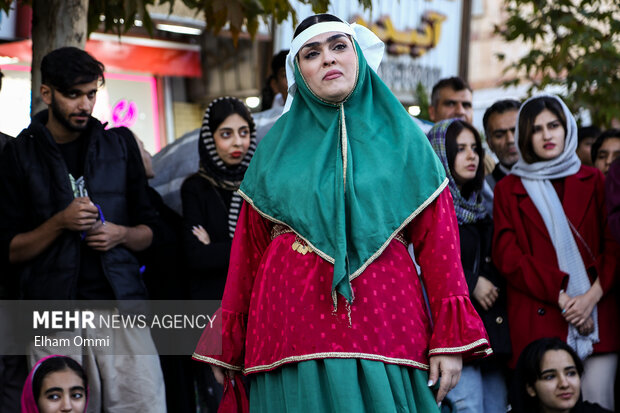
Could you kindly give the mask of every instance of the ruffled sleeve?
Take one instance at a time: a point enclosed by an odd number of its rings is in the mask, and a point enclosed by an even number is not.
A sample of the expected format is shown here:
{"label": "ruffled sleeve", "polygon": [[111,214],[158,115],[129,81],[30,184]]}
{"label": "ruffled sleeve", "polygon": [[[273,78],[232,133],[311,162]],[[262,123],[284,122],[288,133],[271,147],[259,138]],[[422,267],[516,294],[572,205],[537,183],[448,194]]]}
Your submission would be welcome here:
{"label": "ruffled sleeve", "polygon": [[429,347],[429,356],[440,354],[462,354],[464,361],[492,354],[487,334],[480,318],[470,301],[467,284],[464,277],[461,261],[458,226],[450,192],[447,188],[411,222],[408,228],[409,238],[414,247],[416,259],[420,266],[422,278],[427,292],[433,324],[433,331]]}
{"label": "ruffled sleeve", "polygon": [[264,219],[251,207],[244,202],[241,209],[232,244],[231,256],[228,275],[221,308],[217,311],[213,327],[205,329],[198,343],[193,355],[194,359],[233,370],[243,370],[249,305],[252,294],[252,288],[256,274],[261,263],[261,258],[271,239],[270,234],[270,222]]}

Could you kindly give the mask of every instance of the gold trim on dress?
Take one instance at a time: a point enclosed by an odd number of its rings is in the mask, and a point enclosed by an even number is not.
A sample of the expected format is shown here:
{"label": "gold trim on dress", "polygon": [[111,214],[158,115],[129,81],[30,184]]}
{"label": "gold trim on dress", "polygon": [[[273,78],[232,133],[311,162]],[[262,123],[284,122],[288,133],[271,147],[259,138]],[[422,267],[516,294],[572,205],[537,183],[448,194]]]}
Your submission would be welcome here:
{"label": "gold trim on dress", "polygon": [[[428,197],[426,201],[422,204],[399,226],[379,249],[357,270],[349,276],[349,280],[351,281],[361,274],[373,261],[377,259],[397,234],[403,230],[403,228],[425,208],[432,203],[448,184],[448,180],[446,177],[441,185]],[[314,252],[326,261],[334,265],[335,259],[319,249],[307,239],[289,225],[267,214],[260,210],[249,196],[240,189],[236,192],[257,211],[262,216],[270,221],[287,227],[309,246]],[[272,240],[273,238],[273,229],[272,231]],[[405,245],[407,245],[405,240]]]}
{"label": "gold trim on dress", "polygon": [[410,216],[406,218],[400,226],[396,229],[379,249],[357,270],[349,276],[349,280],[351,281],[356,278],[375,260],[379,257],[397,234],[403,230],[406,225],[418,215],[423,210],[439,196],[439,195],[448,184],[448,178],[445,178],[441,185],[427,198],[425,202],[418,207]]}
{"label": "gold trim on dress", "polygon": [[221,361],[210,357],[199,355],[201,354],[193,353],[192,358],[211,364],[219,366],[230,370],[239,371],[243,371],[243,369],[239,366],[235,366]]}
{"label": "gold trim on dress", "polygon": [[[429,351],[429,356],[436,353],[460,353],[474,348],[484,344],[490,345],[488,341],[484,338],[478,340],[471,344],[459,347],[443,348],[436,348]],[[483,351],[479,351],[475,353],[481,354],[480,353],[492,354],[492,350],[489,346],[488,350],[491,352]]]}
{"label": "gold trim on dress", "polygon": [[364,359],[384,362],[385,363],[403,365],[425,370],[429,370],[429,365],[418,362],[413,360],[407,359],[389,357],[365,353],[323,352],[325,353],[318,353],[296,356],[286,357],[268,365],[263,365],[251,367],[243,370],[244,374],[256,372],[272,370],[284,364],[291,362],[298,362],[316,359],[335,358],[347,358]]}
{"label": "gold trim on dress", "polygon": [[272,222],[283,225],[288,227],[298,236],[309,246],[310,246],[315,253],[325,260],[333,265],[336,260],[317,248],[313,244],[284,222],[270,216],[262,211],[254,204],[253,200],[240,189],[236,191],[241,196],[262,216]]}
{"label": "gold trim on dress", "polygon": [[[285,225],[281,224],[275,224],[271,230],[271,239],[272,241],[279,236],[287,233],[296,234],[293,230]],[[397,233],[393,240],[400,241],[406,248],[408,245],[404,234],[402,230],[401,232]],[[296,238],[296,240],[294,241],[292,246],[293,250],[297,251],[300,245],[304,244],[304,241]],[[308,252],[314,252],[310,246],[306,245]]]}
{"label": "gold trim on dress", "polygon": [[346,122],[344,109],[344,105],[342,103],[340,106],[341,117],[340,115],[341,129],[341,147],[343,162],[343,185],[344,191],[346,194],[346,177],[348,161],[348,136],[346,126]]}

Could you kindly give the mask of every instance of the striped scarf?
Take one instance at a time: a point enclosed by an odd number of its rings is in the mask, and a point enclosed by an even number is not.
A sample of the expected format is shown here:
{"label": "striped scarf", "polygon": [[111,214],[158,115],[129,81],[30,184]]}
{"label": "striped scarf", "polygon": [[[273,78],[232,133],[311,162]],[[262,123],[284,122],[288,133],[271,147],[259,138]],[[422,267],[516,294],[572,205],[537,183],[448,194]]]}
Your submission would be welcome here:
{"label": "striped scarf", "polygon": [[448,180],[448,185],[453,199],[455,211],[459,225],[477,222],[485,217],[486,211],[480,195],[480,191],[475,191],[466,199],[458,188],[455,180],[451,173],[447,157],[445,141],[448,128],[456,119],[449,119],[436,123],[433,127],[427,134],[432,147],[435,152],[438,156],[445,169]]}
{"label": "striped scarf", "polygon": [[230,191],[234,191],[228,213],[228,226],[230,238],[233,238],[242,200],[241,196],[236,192],[239,188],[251,159],[256,149],[256,130],[253,120],[249,125],[251,133],[250,145],[248,151],[240,164],[232,167],[226,165],[217,153],[213,133],[209,126],[209,121],[211,110],[216,103],[225,100],[239,100],[236,98],[227,96],[215,99],[207,108],[204,115],[200,132],[200,138],[198,142],[200,161],[199,175],[207,180],[215,187],[224,189]]}

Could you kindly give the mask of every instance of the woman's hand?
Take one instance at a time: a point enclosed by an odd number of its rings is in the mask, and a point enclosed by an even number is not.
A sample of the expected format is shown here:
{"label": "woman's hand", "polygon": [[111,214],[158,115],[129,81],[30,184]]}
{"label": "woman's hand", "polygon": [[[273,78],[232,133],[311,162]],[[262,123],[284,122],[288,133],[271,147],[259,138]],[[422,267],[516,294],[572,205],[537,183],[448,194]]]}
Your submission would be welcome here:
{"label": "woman's hand", "polygon": [[230,379],[234,378],[234,371],[218,366],[214,365],[210,365],[211,368],[215,378],[218,383],[223,386],[224,384],[225,378],[226,376],[230,378]]}
{"label": "woman's hand", "polygon": [[428,385],[431,386],[435,384],[440,377],[441,377],[439,390],[438,390],[436,398],[437,403],[440,404],[451,389],[455,387],[459,380],[462,368],[462,355],[436,355],[430,357],[430,372]]}
{"label": "woman's hand", "polygon": [[498,297],[499,291],[497,287],[490,281],[486,278],[482,276],[479,276],[475,287],[473,293],[474,298],[475,298],[485,311],[490,309],[494,304]]}
{"label": "woman's hand", "polygon": [[586,293],[572,297],[565,301],[562,312],[563,316],[567,322],[578,328],[582,326],[590,317],[595,306],[601,298],[603,293],[598,278]]}
{"label": "woman's hand", "polygon": [[209,245],[211,242],[210,237],[206,230],[200,225],[197,225],[192,227],[192,233],[199,241],[205,245]]}
{"label": "woman's hand", "polygon": [[[584,323],[579,327],[577,327],[577,330],[580,335],[586,336],[590,334],[594,331],[594,323],[592,317],[588,317],[585,323]],[[564,290],[560,290],[558,300],[558,304],[561,309],[564,310],[566,307],[571,297],[566,294]],[[563,311],[563,315],[566,313]]]}

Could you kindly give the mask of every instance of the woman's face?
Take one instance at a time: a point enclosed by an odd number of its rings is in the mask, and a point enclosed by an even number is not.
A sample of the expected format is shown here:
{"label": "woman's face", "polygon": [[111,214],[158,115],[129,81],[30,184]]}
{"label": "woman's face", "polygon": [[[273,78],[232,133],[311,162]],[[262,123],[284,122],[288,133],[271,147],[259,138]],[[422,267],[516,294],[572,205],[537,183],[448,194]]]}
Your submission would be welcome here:
{"label": "woman's face", "polygon": [[343,101],[351,92],[354,88],[357,76],[357,56],[352,42],[347,35],[337,32],[327,32],[314,37],[304,44],[298,53],[298,59],[300,71],[308,86],[317,96],[326,101],[336,103]]}
{"label": "woman's face", "polygon": [[475,178],[479,163],[479,154],[476,152],[477,146],[474,134],[469,129],[465,128],[459,134],[456,139],[457,152],[454,161],[453,169],[454,171],[454,178],[458,186],[460,187],[469,181]]}
{"label": "woman's face", "polygon": [[227,117],[219,126],[213,135],[216,149],[218,155],[227,166],[234,166],[240,164],[249,149],[250,144],[251,134],[248,122],[239,115],[235,113]]}
{"label": "woman's face", "polygon": [[604,140],[597,153],[597,156],[593,165],[600,170],[603,174],[607,175],[609,168],[616,158],[620,157],[620,137],[611,137],[605,140]]}
{"label": "woman's face", "polygon": [[580,378],[572,356],[566,350],[548,350],[543,357],[540,368],[541,372],[539,377],[532,387],[527,384],[527,391],[530,396],[538,398],[540,409],[542,413],[553,412],[568,412],[574,407],[578,400],[580,393]]}
{"label": "woman's face", "polygon": [[565,130],[561,122],[557,116],[546,108],[535,117],[532,139],[532,147],[535,154],[543,160],[550,160],[555,158],[563,152],[565,141]]}
{"label": "woman's face", "polygon": [[37,403],[40,413],[56,413],[65,412],[84,413],[86,405],[86,390],[82,380],[73,370],[68,369],[59,371],[48,374],[43,380],[40,394]]}

